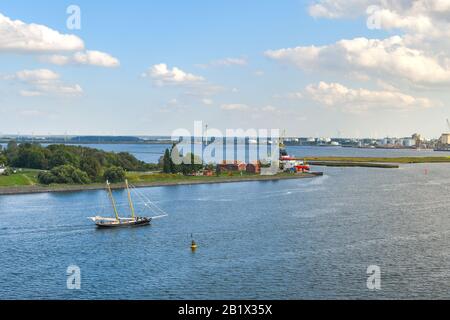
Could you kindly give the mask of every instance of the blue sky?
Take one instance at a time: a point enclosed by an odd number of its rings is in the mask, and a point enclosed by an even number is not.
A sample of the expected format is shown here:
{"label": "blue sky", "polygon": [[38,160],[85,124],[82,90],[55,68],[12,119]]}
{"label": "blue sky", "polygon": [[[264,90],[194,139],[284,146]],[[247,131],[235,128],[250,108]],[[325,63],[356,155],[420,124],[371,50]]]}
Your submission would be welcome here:
{"label": "blue sky", "polygon": [[[411,30],[405,27],[368,29],[366,11],[358,12],[357,6],[347,9],[336,0],[312,1],[223,0],[217,1],[115,1],[108,3],[101,1],[2,1],[0,8],[4,21],[0,23],[0,36],[13,39],[32,23],[47,27],[60,34],[73,34],[85,44],[83,48],[66,50],[48,48],[44,51],[32,48],[29,41],[12,49],[0,41],[0,133],[71,134],[117,134],[136,135],[169,134],[177,128],[192,129],[194,120],[201,120],[216,128],[285,128],[290,135],[309,136],[406,136],[418,131],[434,137],[445,130],[447,71],[442,65],[442,83],[423,83],[410,68],[383,68],[387,63],[376,53],[377,63],[384,63],[377,69],[355,61],[370,55],[354,51],[354,39],[361,38],[382,41],[395,36],[406,37]],[[81,8],[81,30],[68,30],[66,8],[73,3]],[[425,44],[409,43],[400,44],[429,58],[437,56],[427,51]],[[91,50],[102,52],[108,60],[101,65],[86,58]],[[324,53],[305,62],[305,55],[312,45]],[[24,21],[25,27],[16,25],[11,29],[6,29],[6,19]],[[71,62],[55,63],[49,59],[55,56],[66,57]],[[391,7],[392,12],[408,12],[413,17],[417,11]],[[158,73],[154,67],[165,64],[167,74]],[[353,41],[349,46],[332,46],[342,40]],[[33,33],[33,43],[46,40]],[[182,72],[181,78],[175,79],[174,67]],[[370,3],[363,0],[358,2],[364,10]],[[281,53],[280,49],[293,49],[299,47],[304,49]],[[77,53],[89,60],[74,60]],[[337,11],[334,5],[344,11],[330,18]],[[419,55],[417,61],[428,65]]]}

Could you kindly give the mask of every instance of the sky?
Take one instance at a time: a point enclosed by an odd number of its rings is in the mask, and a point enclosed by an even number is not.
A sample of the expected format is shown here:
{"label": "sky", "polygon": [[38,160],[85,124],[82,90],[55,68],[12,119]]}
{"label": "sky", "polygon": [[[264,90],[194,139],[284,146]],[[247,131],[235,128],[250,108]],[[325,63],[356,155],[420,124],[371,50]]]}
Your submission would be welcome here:
{"label": "sky", "polygon": [[432,139],[449,130],[445,120],[450,117],[447,101],[450,96],[450,0],[280,0],[225,0],[105,1],[3,0],[0,4],[0,134],[139,135],[170,135],[175,129],[184,128],[193,131],[195,121],[201,121],[218,130],[260,128],[285,130],[288,136],[317,137],[405,137],[417,132]]}

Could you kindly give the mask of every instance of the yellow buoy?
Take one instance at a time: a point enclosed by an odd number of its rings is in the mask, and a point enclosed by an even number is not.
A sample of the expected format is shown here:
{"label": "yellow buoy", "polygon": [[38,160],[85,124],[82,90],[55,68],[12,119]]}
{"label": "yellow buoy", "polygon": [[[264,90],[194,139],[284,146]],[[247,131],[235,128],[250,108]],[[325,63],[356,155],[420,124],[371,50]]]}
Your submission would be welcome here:
{"label": "yellow buoy", "polygon": [[191,250],[194,251],[196,250],[198,246],[197,245],[195,241],[193,239],[191,245]]}

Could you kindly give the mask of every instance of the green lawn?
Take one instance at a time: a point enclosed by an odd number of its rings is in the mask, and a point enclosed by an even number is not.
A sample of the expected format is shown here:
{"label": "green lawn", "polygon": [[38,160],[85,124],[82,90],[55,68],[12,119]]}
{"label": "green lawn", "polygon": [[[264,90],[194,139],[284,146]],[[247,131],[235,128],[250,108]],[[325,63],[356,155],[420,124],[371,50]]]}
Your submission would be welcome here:
{"label": "green lawn", "polygon": [[31,186],[37,184],[37,176],[39,171],[35,170],[23,170],[9,176],[3,176],[5,175],[0,176],[0,187],[5,187],[26,186]]}
{"label": "green lawn", "polygon": [[[194,181],[204,181],[222,179],[228,179],[233,178],[238,179],[242,177],[239,173],[235,173],[231,176],[225,173],[218,177],[214,176],[210,177],[204,176],[186,176],[175,174],[152,173],[132,172],[127,173],[127,178],[130,183],[138,184],[139,183],[168,183]],[[0,187],[14,187],[40,185],[38,184],[37,177],[39,170],[23,170],[9,176],[0,176]],[[256,177],[260,175],[249,174],[244,172],[243,177]]]}
{"label": "green lawn", "polygon": [[257,177],[260,175],[251,174],[244,172],[241,177],[240,173],[235,173],[231,176],[225,173],[221,174],[219,178],[215,174],[211,177],[205,176],[185,176],[177,174],[150,173],[149,173],[130,172],[126,175],[130,183],[168,183],[175,182],[198,181],[204,181],[222,179],[226,180],[232,178],[238,179],[244,177]]}

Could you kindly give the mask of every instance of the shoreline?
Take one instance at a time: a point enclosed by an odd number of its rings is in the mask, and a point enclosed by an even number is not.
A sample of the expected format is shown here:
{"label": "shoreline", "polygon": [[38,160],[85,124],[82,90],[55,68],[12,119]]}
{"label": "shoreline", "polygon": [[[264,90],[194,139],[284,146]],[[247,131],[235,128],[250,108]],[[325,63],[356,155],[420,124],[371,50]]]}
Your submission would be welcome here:
{"label": "shoreline", "polygon": [[368,162],[362,162],[342,161],[309,161],[308,163],[311,165],[316,166],[337,167],[353,167],[372,168],[393,169],[398,169],[400,166],[397,164],[382,163]]}
{"label": "shoreline", "polygon": [[[323,172],[317,172],[315,173],[307,173],[292,175],[264,176],[245,177],[213,178],[206,180],[179,181],[158,182],[141,182],[133,183],[134,187],[141,188],[163,187],[178,186],[200,185],[211,184],[234,183],[266,181],[267,182],[272,181],[303,179],[309,179],[321,176],[323,176]],[[40,185],[11,187],[0,187],[0,196],[11,195],[19,195],[45,193],[53,193],[76,192],[103,190],[105,188],[104,184],[91,184],[89,185],[66,185],[44,186]],[[121,184],[112,184],[110,189],[119,190],[126,188]]]}
{"label": "shoreline", "polygon": [[450,156],[442,156],[434,157],[436,156],[422,157],[365,157],[343,156],[329,156],[313,157],[304,157],[297,160],[305,160],[311,164],[315,163],[328,164],[348,164],[353,165],[357,164],[368,165],[397,165],[404,164],[445,163],[450,163]]}

